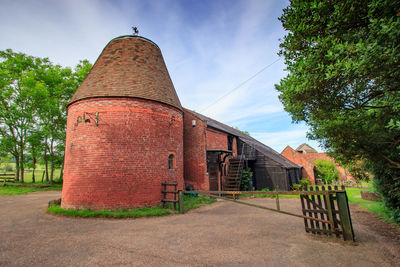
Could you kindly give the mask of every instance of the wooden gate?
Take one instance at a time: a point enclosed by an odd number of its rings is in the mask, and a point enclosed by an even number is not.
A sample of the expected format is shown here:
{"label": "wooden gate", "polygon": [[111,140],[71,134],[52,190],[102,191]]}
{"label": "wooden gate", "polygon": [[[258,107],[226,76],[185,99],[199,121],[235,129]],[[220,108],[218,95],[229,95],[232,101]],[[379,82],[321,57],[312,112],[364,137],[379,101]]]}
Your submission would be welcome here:
{"label": "wooden gate", "polygon": [[[346,191],[343,186],[340,191],[337,186],[333,187],[329,186],[327,187],[309,186],[296,191],[275,191],[271,192],[257,191],[184,191],[188,194],[198,194],[214,198],[218,198],[244,205],[258,208],[292,216],[303,218],[306,232],[314,234],[335,236],[338,238],[342,238],[347,241],[355,241]],[[297,214],[287,211],[281,210],[279,202],[279,195],[300,195],[302,214]],[[262,194],[260,195],[271,195],[275,197],[276,201],[276,209],[263,206],[238,200],[238,196],[243,194],[250,195]],[[183,202],[183,197],[179,202]]]}
{"label": "wooden gate", "polygon": [[309,186],[311,187],[304,187],[299,190],[303,215],[306,217],[304,219],[305,231],[314,234],[336,235],[337,238],[343,237],[343,240],[354,241],[354,235],[348,203],[347,196],[343,185],[340,191],[337,186],[332,187],[330,186],[315,187]]}

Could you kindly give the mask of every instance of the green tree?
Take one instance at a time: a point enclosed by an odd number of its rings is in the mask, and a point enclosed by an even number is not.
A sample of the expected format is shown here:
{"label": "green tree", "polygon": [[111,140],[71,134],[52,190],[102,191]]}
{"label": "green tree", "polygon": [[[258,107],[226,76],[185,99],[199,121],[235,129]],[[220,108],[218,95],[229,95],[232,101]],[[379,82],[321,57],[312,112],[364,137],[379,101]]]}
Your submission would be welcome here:
{"label": "green tree", "polygon": [[28,143],[27,150],[30,160],[28,161],[28,165],[32,170],[32,183],[35,183],[36,180],[35,173],[36,168],[38,160],[40,159],[41,153],[43,150],[41,144],[41,139],[42,139],[40,131],[33,131],[28,135],[27,140]]}
{"label": "green tree", "polygon": [[4,153],[4,154],[0,152],[0,171],[3,171],[4,173],[8,172],[11,167],[10,163],[12,159],[12,158],[11,154]]}
{"label": "green tree", "polygon": [[315,166],[315,178],[318,179],[322,179],[322,181],[328,184],[332,184],[332,181],[337,181],[339,178],[339,173],[335,165],[332,161],[324,159],[318,159],[313,162]]}
{"label": "green tree", "polygon": [[53,65],[47,58],[37,58],[20,53],[16,53],[10,49],[0,52],[0,152],[12,154],[16,161],[16,179],[24,183],[24,169],[27,162],[26,155],[30,156],[29,166],[35,170],[37,161],[41,155],[46,168],[46,180],[53,182],[55,169],[63,165],[67,114],[66,107],[69,100],[89,71],[92,66],[87,60],[80,61],[74,70],[57,65]]}
{"label": "green tree", "polygon": [[284,56],[288,74],[276,87],[280,94],[279,98],[295,122],[305,121],[310,127],[309,137],[315,140],[319,140],[326,150],[332,151],[333,156],[340,155],[341,162],[365,162],[369,170],[374,176],[377,189],[382,195],[386,204],[392,211],[397,220],[400,221],[400,96],[399,88],[400,82],[400,2],[389,0],[355,0],[321,1],[291,0],[289,6],[283,10],[283,14],[279,19],[287,32],[280,44],[280,54]]}
{"label": "green tree", "polygon": [[17,168],[16,175],[17,180],[24,182],[24,173],[25,153],[28,133],[32,129],[35,122],[35,115],[38,107],[43,98],[43,84],[34,80],[35,72],[40,65],[43,64],[43,60],[20,53],[15,53],[10,49],[4,51],[0,51],[0,133],[3,138],[2,142],[9,153],[13,154],[16,160],[16,164]]}
{"label": "green tree", "polygon": [[60,167],[62,168],[60,178],[62,178],[63,163],[65,144],[67,113],[66,107],[73,94],[90,70],[92,66],[87,60],[83,60],[75,67],[74,71],[69,68],[63,68],[58,65],[50,65],[42,69],[38,73],[38,78],[44,83],[46,90],[45,99],[39,109],[39,128],[43,139],[44,155],[44,161],[46,172],[46,181],[53,182],[55,169]]}

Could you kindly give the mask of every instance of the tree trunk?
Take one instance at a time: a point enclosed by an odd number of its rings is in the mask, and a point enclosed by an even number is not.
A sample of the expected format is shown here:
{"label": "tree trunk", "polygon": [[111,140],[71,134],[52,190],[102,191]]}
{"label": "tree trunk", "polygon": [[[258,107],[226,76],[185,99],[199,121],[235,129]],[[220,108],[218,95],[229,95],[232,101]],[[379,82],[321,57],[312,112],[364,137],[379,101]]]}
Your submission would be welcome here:
{"label": "tree trunk", "polygon": [[37,158],[33,157],[33,168],[32,179],[32,183],[35,183],[35,175],[36,163],[36,159]]}
{"label": "tree trunk", "polygon": [[20,174],[19,169],[19,155],[17,155],[16,157],[15,155],[16,165],[16,176],[15,180],[18,181],[19,181],[19,172]]}
{"label": "tree trunk", "polygon": [[54,140],[51,140],[50,152],[51,158],[51,167],[50,182],[53,183],[54,181],[54,153]]}
{"label": "tree trunk", "polygon": [[47,149],[45,149],[44,158],[45,165],[46,179],[47,183],[49,181],[48,168],[48,164],[47,153]]}
{"label": "tree trunk", "polygon": [[24,183],[24,149],[23,142],[21,142],[20,145],[20,152],[21,150],[20,157],[20,167],[21,171],[20,182]]}
{"label": "tree trunk", "polygon": [[63,161],[61,168],[59,180],[60,179],[61,182],[63,179],[63,175],[64,167],[64,163]]}

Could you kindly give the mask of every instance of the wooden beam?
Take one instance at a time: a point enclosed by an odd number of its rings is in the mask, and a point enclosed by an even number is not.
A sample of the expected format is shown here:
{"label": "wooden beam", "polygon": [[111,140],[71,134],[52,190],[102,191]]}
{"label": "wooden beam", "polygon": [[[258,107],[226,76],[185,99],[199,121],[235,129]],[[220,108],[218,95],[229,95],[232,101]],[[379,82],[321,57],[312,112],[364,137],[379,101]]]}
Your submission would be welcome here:
{"label": "wooden beam", "polygon": [[270,208],[255,204],[245,202],[231,199],[225,197],[221,197],[216,195],[210,195],[210,197],[215,198],[219,198],[224,200],[229,201],[236,203],[245,205],[262,209],[280,213],[293,216],[307,219],[322,222],[331,224],[330,223],[330,221],[320,219],[307,216],[305,216],[284,211]]}

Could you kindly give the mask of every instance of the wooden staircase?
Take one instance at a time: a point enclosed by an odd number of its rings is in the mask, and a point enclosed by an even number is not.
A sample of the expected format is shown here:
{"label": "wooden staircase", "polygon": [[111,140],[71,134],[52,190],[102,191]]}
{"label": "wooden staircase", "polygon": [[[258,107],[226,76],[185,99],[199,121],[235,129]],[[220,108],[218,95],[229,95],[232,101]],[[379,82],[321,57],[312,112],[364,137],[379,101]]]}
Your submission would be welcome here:
{"label": "wooden staircase", "polygon": [[229,160],[229,168],[228,175],[229,176],[225,177],[223,190],[226,191],[239,191],[240,187],[244,162],[244,156],[242,155],[238,158],[234,158]]}

